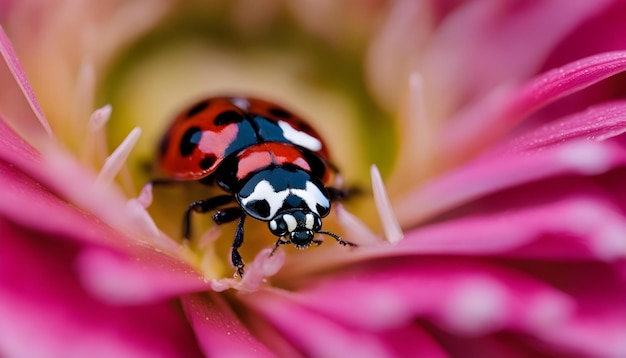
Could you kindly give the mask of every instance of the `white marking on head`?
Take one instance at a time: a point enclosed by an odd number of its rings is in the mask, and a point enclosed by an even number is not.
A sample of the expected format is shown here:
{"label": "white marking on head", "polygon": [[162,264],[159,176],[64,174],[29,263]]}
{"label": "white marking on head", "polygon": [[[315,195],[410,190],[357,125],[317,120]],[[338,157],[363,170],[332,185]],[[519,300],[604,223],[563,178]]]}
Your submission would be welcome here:
{"label": "white marking on head", "polygon": [[330,203],[327,197],[320,190],[316,185],[309,181],[307,181],[305,189],[291,189],[291,193],[298,196],[304,200],[311,211],[319,215],[317,207],[318,204],[323,207],[330,208]]}
{"label": "white marking on head", "polygon": [[278,121],[278,125],[282,129],[284,137],[293,143],[313,151],[317,151],[321,150],[322,146],[322,142],[316,138],[302,131],[297,130],[288,123],[284,121]]}
{"label": "white marking on head", "polygon": [[277,229],[277,224],[275,220],[271,220],[273,221],[270,221],[269,225],[271,230],[274,231]]}
{"label": "white marking on head", "polygon": [[260,219],[269,219],[274,217],[283,204],[289,193],[288,189],[278,192],[277,193],[268,180],[261,180],[255,187],[253,192],[247,197],[240,197],[241,201],[245,209],[248,204],[256,200],[265,200],[268,204],[270,209],[268,217],[263,217]]}
{"label": "white marking on head", "polygon": [[305,227],[310,230],[312,230],[314,225],[314,218],[313,214],[309,213],[307,213],[305,217],[306,219]]}
{"label": "white marking on head", "polygon": [[283,220],[286,222],[288,231],[291,232],[293,232],[297,227],[297,221],[292,215],[286,214],[284,215],[283,216]]}
{"label": "white marking on head", "polygon": [[[306,204],[309,210],[317,215],[321,215],[318,209],[318,205],[325,208],[330,208],[330,202],[326,195],[312,182],[307,181],[305,189],[296,189],[290,188],[279,191],[275,191],[270,182],[266,180],[261,180],[255,187],[253,192],[248,197],[239,197],[243,208],[253,217],[263,220],[268,220],[276,216],[277,212],[282,208],[286,199],[289,195],[294,195],[302,199]],[[263,200],[267,202],[269,206],[269,215],[264,217],[257,215],[253,215],[247,205],[257,200]]]}

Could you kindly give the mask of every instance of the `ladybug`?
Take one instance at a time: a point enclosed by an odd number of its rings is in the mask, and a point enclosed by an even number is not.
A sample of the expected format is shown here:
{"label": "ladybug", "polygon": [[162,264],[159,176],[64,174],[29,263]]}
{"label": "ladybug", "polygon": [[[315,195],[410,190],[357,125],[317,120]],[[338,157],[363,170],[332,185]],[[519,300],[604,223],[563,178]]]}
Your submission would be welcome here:
{"label": "ladybug", "polygon": [[337,171],[330,161],[327,149],[319,134],[304,120],[282,107],[260,99],[241,97],[216,97],[202,100],[177,116],[162,139],[158,152],[158,164],[161,172],[168,177],[161,182],[197,181],[209,185],[216,185],[226,193],[192,202],[184,213],[183,222],[183,237],[188,239],[190,235],[190,221],[192,212],[203,213],[214,211],[213,220],[218,225],[239,220],[232,246],[231,261],[238,275],[242,277],[244,273],[244,262],[238,250],[243,243],[244,220],[247,216],[268,223],[269,232],[278,237],[274,249],[283,244],[293,244],[296,248],[303,249],[315,244],[319,245],[322,241],[314,238],[316,234],[324,234],[332,237],[343,246],[357,246],[332,232],[322,231],[322,219],[330,213],[331,201],[346,196],[346,191],[327,186]]}

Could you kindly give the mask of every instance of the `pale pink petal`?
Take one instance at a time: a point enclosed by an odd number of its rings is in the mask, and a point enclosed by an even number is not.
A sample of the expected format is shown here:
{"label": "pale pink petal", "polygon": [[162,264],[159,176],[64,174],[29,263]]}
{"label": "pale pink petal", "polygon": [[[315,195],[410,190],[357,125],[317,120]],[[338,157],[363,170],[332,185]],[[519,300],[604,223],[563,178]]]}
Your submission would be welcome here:
{"label": "pale pink petal", "polygon": [[502,137],[508,131],[533,112],[558,99],[580,90],[611,76],[626,70],[626,52],[610,52],[583,59],[540,75],[516,90],[508,89],[502,94],[498,95],[499,100],[495,101],[487,95],[485,103],[478,102],[472,105],[480,110],[467,108],[451,119],[447,126],[443,128],[441,133],[442,149],[446,158],[465,158],[491,145]]}
{"label": "pale pink petal", "polygon": [[[395,111],[407,89],[408,84],[406,80],[409,74],[414,72],[421,56],[423,47],[427,44],[431,33],[434,20],[431,11],[431,4],[427,1],[401,0],[392,3],[391,9],[388,13],[381,29],[372,40],[365,59],[366,77],[370,89],[373,93],[374,98],[382,107],[391,111]],[[410,34],[410,41],[405,37]]]}
{"label": "pale pink petal", "polygon": [[411,227],[426,219],[485,195],[510,187],[563,174],[574,173],[589,175],[599,174],[626,163],[626,151],[615,143],[579,140],[566,143],[560,146],[530,153],[512,153],[507,156],[491,156],[476,160],[430,182],[395,202],[394,208],[403,227]]}
{"label": "pale pink petal", "polygon": [[[2,26],[0,26],[0,54],[3,58],[9,72],[18,86],[29,105],[34,117],[26,115],[11,123],[24,133],[35,138],[39,137],[43,132],[52,137],[52,131],[37,100],[24,71],[6,34]],[[15,105],[15,99],[10,103],[3,103],[3,105]],[[3,73],[0,77],[6,80],[9,80]],[[2,71],[5,71],[5,67],[1,65]],[[8,82],[3,82],[4,87]],[[17,113],[9,113],[14,115]],[[5,115],[8,113],[1,113]]]}
{"label": "pale pink petal", "polygon": [[556,44],[584,21],[606,7],[610,0],[593,1],[579,0],[559,0],[544,2],[510,1],[506,2],[490,1],[465,2],[446,17],[433,36],[432,45],[425,54],[425,66],[422,70],[436,88],[436,94],[445,96],[445,105],[454,108],[459,106],[469,99],[484,95],[487,91],[505,81],[522,80],[534,74],[551,52]]}
{"label": "pale pink petal", "polygon": [[387,178],[389,189],[403,188],[413,186],[427,175],[435,163],[438,148],[438,144],[434,142],[436,138],[437,130],[439,126],[429,113],[428,105],[432,104],[425,99],[425,86],[423,76],[416,72],[412,72],[408,79],[408,95],[399,112],[399,133],[403,134],[398,138],[397,153],[394,160],[394,170]]}
{"label": "pale pink petal", "polygon": [[76,242],[58,238],[55,234],[38,232],[36,227],[24,227],[7,221],[0,215],[0,225],[2,248],[0,252],[0,280],[2,284],[0,291],[0,352],[6,357],[136,357],[173,356],[195,357],[200,355],[191,330],[175,305],[171,303],[164,303],[136,306],[114,307],[103,303],[84,291],[76,275],[75,258],[81,246]]}
{"label": "pale pink petal", "polygon": [[252,335],[221,295],[213,293],[187,295],[182,297],[183,308],[193,328],[201,348],[206,356],[211,357],[275,357],[272,352]]}
{"label": "pale pink petal", "polygon": [[[88,3],[60,0],[62,1],[15,1],[7,20],[3,25],[10,36],[30,77],[30,81],[54,128],[67,145],[81,146],[84,138],[70,135],[77,132],[84,133],[87,128],[87,120],[94,109],[91,105],[94,101],[93,95],[96,91],[97,81],[116,57],[129,45],[154,27],[158,20],[162,19],[173,6],[173,2],[165,0],[110,1],[99,3],[96,7],[92,3]],[[96,75],[96,81],[90,77]]]}

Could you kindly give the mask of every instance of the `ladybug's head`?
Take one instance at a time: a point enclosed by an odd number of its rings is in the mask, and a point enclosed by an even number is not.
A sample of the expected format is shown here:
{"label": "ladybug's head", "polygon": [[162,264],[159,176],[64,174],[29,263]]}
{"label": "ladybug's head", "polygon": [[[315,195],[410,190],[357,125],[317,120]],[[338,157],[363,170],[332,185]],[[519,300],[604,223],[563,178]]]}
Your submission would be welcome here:
{"label": "ladybug's head", "polygon": [[285,239],[286,243],[291,243],[297,248],[301,249],[309,247],[314,241],[314,237],[315,233],[320,232],[322,224],[321,218],[317,214],[307,210],[301,210],[297,209],[287,211],[279,214],[269,221],[268,225],[271,232],[275,235]]}

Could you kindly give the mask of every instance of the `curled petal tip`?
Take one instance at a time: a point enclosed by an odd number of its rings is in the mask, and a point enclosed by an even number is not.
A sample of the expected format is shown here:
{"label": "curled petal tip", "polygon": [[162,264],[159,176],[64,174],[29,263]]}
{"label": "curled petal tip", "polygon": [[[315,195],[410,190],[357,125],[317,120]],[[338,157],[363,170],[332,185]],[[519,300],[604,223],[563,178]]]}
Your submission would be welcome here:
{"label": "curled petal tip", "polygon": [[278,249],[272,255],[273,248],[267,248],[262,250],[257,254],[252,263],[246,266],[246,273],[237,286],[238,290],[249,291],[255,291],[265,282],[267,277],[272,276],[278,272],[285,262],[286,256],[284,250]]}

